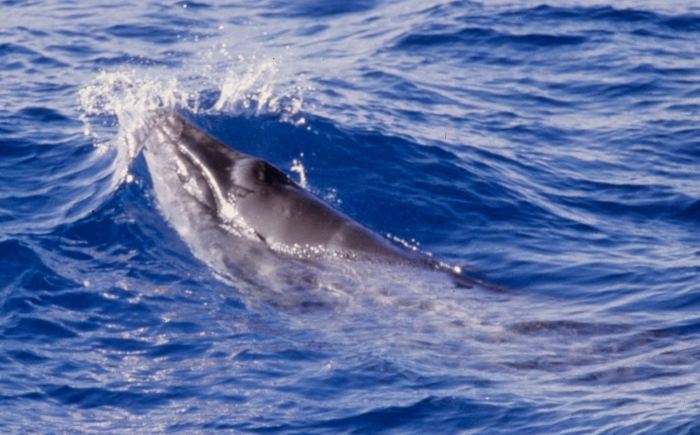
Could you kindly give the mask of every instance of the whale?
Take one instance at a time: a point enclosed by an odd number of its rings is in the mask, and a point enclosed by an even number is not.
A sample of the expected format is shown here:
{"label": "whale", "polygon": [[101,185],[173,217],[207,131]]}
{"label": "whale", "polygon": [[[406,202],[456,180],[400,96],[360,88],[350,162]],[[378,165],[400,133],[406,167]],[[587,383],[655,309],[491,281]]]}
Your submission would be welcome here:
{"label": "whale", "polygon": [[393,263],[436,266],[437,262],[424,254],[397,244],[360,223],[303,188],[288,175],[267,161],[236,150],[210,135],[177,111],[162,111],[152,115],[134,137],[145,150],[146,160],[161,209],[167,209],[170,222],[184,236],[191,235],[193,226],[202,225],[210,227],[208,240],[221,245],[226,235],[233,235],[276,252],[299,257],[310,256],[330,256]]}

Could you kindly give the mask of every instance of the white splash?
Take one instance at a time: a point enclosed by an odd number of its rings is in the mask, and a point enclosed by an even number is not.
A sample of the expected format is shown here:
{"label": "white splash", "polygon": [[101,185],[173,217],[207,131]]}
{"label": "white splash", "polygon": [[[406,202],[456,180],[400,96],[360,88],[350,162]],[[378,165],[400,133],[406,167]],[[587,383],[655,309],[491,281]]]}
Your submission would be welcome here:
{"label": "white splash", "polygon": [[[130,171],[131,164],[140,151],[142,145],[133,134],[143,128],[149,112],[166,108],[189,107],[188,102],[196,100],[195,96],[183,90],[175,77],[165,80],[142,77],[136,70],[112,72],[101,71],[91,84],[78,91],[82,112],[81,119],[84,124],[84,135],[93,137],[98,155],[105,155],[111,150],[116,151],[116,157],[113,162],[113,189],[125,182],[133,182],[134,178]],[[109,117],[115,117],[119,128],[117,135],[107,141],[102,137],[113,134],[108,121]]]}
{"label": "white splash", "polygon": [[[307,189],[307,180],[304,167],[301,161],[297,159],[294,159],[291,166],[290,170],[299,174],[299,184],[302,188]],[[303,157],[303,152],[300,156]]]}
{"label": "white splash", "polygon": [[[166,108],[186,107],[195,111],[197,106],[192,107],[187,103],[198,100],[196,93],[189,93],[183,90],[176,77],[165,80],[143,77],[139,76],[136,70],[128,71],[109,72],[103,71],[94,79],[92,83],[79,91],[79,97],[83,114],[81,118],[84,123],[84,134],[92,136],[99,140],[100,135],[91,124],[91,118],[106,115],[116,116],[120,128],[120,132],[131,131],[141,127],[144,116],[150,112]],[[140,150],[138,144],[125,142],[129,157],[134,158]]]}
{"label": "white splash", "polygon": [[[139,69],[100,72],[91,83],[79,90],[79,97],[84,134],[93,138],[98,156],[106,155],[110,150],[117,151],[113,166],[114,188],[126,181],[134,181],[129,171],[132,163],[141,150],[142,143],[137,138],[137,132],[143,130],[144,123],[152,112],[165,109],[180,110],[192,113],[219,114],[227,116],[260,117],[270,116],[299,125],[305,122],[303,118],[294,116],[302,111],[304,91],[312,89],[299,84],[303,78],[285,78],[273,60],[240,59],[236,62],[226,53],[224,61],[234,64],[221,72],[215,64],[208,64],[203,67],[174,71],[149,69]],[[224,49],[225,45],[212,51],[217,53]],[[118,131],[114,136],[115,117]],[[186,70],[188,75],[179,75]]]}
{"label": "white splash", "polygon": [[[291,121],[296,124],[303,124],[305,119],[293,120],[292,117],[301,111],[303,103],[303,93],[313,88],[296,85],[289,91],[278,91],[276,88],[279,82],[286,81],[279,77],[280,70],[274,60],[265,60],[260,63],[246,66],[243,72],[238,71],[239,65],[229,68],[220,85],[220,94],[218,99],[211,109],[216,112],[222,111],[245,116],[264,116],[271,115],[278,116],[284,121]],[[245,61],[241,56],[240,61]]]}

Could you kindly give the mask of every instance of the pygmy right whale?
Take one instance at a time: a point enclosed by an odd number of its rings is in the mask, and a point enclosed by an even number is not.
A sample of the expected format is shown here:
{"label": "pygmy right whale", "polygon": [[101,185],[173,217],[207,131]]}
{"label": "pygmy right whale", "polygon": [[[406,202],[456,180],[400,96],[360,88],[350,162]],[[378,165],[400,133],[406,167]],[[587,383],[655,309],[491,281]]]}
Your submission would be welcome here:
{"label": "pygmy right whale", "polygon": [[[315,196],[300,186],[285,173],[266,161],[237,151],[204,132],[176,111],[161,111],[145,122],[145,127],[135,139],[141,142],[146,151],[146,159],[159,198],[169,196],[171,201],[182,201],[187,194],[195,205],[180,209],[171,220],[181,219],[180,214],[189,214],[189,226],[205,220],[240,236],[255,240],[273,250],[300,255],[320,253],[359,259],[367,259],[393,263],[421,264],[439,268],[439,263],[420,253],[395,244]],[[164,183],[179,184],[179,186],[158,186]]]}

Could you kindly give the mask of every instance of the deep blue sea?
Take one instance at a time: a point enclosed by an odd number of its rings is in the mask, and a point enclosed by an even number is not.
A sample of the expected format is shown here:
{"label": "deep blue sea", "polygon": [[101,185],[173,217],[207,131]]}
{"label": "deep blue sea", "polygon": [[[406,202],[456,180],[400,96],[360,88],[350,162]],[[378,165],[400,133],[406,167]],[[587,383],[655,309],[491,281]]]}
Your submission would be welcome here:
{"label": "deep blue sea", "polygon": [[[700,4],[693,1],[488,1],[380,0],[152,1],[137,2],[1,0],[0,18],[0,432],[30,434],[276,433],[281,434],[700,434]],[[444,271],[337,258],[313,265],[274,254],[222,268],[214,248],[174,228],[164,212],[139,144],[129,139],[142,116],[159,109],[175,109],[230,146],[273,163],[319,197],[379,233],[464,270],[483,285],[463,286]],[[220,241],[237,250],[237,239]]]}

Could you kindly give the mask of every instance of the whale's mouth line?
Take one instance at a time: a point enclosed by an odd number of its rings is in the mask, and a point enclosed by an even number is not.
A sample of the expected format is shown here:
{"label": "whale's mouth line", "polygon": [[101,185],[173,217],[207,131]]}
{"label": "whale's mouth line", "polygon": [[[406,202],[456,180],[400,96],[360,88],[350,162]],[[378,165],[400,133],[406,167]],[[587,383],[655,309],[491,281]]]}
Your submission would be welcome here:
{"label": "whale's mouth line", "polygon": [[174,157],[192,168],[187,171],[192,172],[193,182],[200,186],[201,190],[208,189],[208,199],[204,200],[198,195],[189,191],[187,187],[189,181],[180,179],[188,193],[206,209],[208,214],[218,221],[218,226],[225,231],[237,237],[255,241],[261,241],[267,245],[266,240],[257,235],[255,229],[241,215],[236,205],[236,198],[244,198],[255,191],[233,184],[230,190],[228,186],[221,186],[211,169],[207,165],[188,144],[187,138],[183,138],[181,128],[187,128],[186,121],[176,113],[165,113],[157,120],[146,136],[149,138],[148,143],[156,145],[160,142],[169,146]]}
{"label": "whale's mouth line", "polygon": [[156,127],[176,148],[179,152],[189,160],[192,164],[198,168],[203,178],[206,182],[212,192],[218,207],[218,212],[226,221],[233,221],[238,215],[236,208],[232,205],[232,201],[227,200],[220,187],[216,182],[214,176],[202,161],[184,145],[180,144],[177,138],[173,138],[168,130],[161,125]]}

